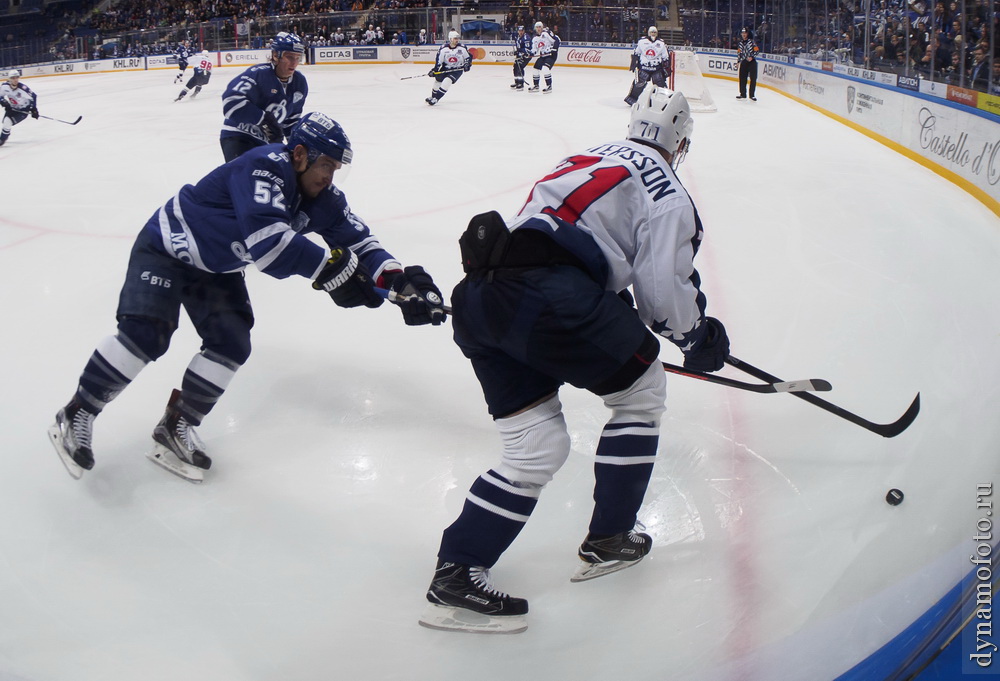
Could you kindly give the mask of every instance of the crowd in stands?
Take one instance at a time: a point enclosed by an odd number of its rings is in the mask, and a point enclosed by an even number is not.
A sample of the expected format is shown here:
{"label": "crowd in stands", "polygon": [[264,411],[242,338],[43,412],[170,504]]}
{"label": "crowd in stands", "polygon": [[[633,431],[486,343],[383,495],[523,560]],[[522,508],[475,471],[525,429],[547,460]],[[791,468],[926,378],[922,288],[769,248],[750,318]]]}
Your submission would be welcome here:
{"label": "crowd in stands", "polygon": [[[764,52],[793,55],[823,61],[847,63],[871,69],[920,77],[1000,94],[1000,15],[991,6],[990,0],[966,0],[964,16],[956,0],[878,0],[872,4],[866,50],[866,17],[859,1],[857,8],[844,2],[830,13],[823,11],[827,4],[810,3],[808,24],[801,15],[783,31],[778,31],[766,20],[750,23],[756,30],[756,39]],[[729,27],[729,14],[683,10],[685,32],[695,37],[695,44],[730,49],[742,23]],[[995,39],[991,49],[991,27]],[[797,26],[808,26],[807,30],[797,30]],[[726,26],[722,31],[716,30],[719,25]]]}
{"label": "crowd in stands", "polygon": [[[730,0],[713,1],[711,12],[703,0],[699,8],[689,1],[679,7],[688,44],[730,49],[741,25],[752,25],[762,51],[847,63],[958,84],[982,90],[1000,90],[1000,20],[991,0],[965,0],[963,13],[957,0],[873,0],[869,13],[870,27],[867,32],[862,1],[840,0],[830,12],[831,0],[807,0],[794,16],[774,17],[744,22],[735,10],[746,5],[729,4]],[[450,5],[461,0],[195,0],[121,0],[98,12],[93,0],[74,0],[49,6],[45,20],[56,29],[48,52],[52,59],[141,55],[169,51],[179,36],[155,34],[112,42],[105,39],[132,32],[190,28],[205,21],[223,23],[220,34],[234,35],[236,26],[245,27],[246,47],[264,47],[271,31],[266,18],[278,15],[312,16],[314,20],[296,28],[310,46],[417,43],[418,28],[427,28],[426,17],[406,10]],[[664,0],[640,9],[624,0],[578,0],[587,6],[571,5],[569,0],[538,4],[536,0],[493,0],[505,15],[499,39],[515,35],[517,25],[529,27],[540,20],[564,40],[629,44],[645,32],[645,27],[669,16],[670,4]],[[87,55],[77,54],[77,35],[95,35],[99,50]],[[430,30],[425,37],[434,40]]]}

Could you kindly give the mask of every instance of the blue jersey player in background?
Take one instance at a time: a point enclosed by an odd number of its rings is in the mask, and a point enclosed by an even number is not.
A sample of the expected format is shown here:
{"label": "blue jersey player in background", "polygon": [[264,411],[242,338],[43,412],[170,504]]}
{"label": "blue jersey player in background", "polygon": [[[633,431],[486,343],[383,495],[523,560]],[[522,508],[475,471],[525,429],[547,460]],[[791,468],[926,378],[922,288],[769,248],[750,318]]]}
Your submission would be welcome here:
{"label": "blue jersey player in background", "polygon": [[252,66],[230,82],[222,96],[224,120],[220,140],[225,160],[230,161],[251,149],[268,144],[282,142],[302,115],[308,90],[306,77],[296,70],[304,55],[304,44],[296,34],[281,32],[273,40],[271,46],[271,59],[269,63]]}
{"label": "blue jersey player in background", "polygon": [[[194,430],[215,405],[251,352],[250,333],[255,321],[242,271],[251,264],[276,279],[296,275],[311,279],[313,288],[327,292],[339,307],[378,307],[385,300],[375,289],[376,285],[394,292],[406,325],[441,324],[445,319],[441,296],[431,277],[419,266],[404,267],[380,245],[365,223],[351,211],[344,195],[332,184],[334,172],[352,161],[352,147],[340,125],[321,113],[309,113],[291,132],[288,145],[272,144],[249,151],[236,160],[216,168],[195,185],[186,185],[150,217],[134,243],[117,310],[117,332],[98,344],[83,371],[72,399],[59,411],[48,433],[60,458],[74,479],[93,468],[92,425],[96,416],[135,379],[141,370],[166,352],[183,306],[201,339],[201,347],[184,372],[180,390],[173,390],[164,415],[153,431],[154,448],[149,457],[165,469],[193,482],[200,482],[212,463]],[[325,249],[304,235],[314,231],[332,250]]]}
{"label": "blue jersey player in background", "polygon": [[188,59],[195,53],[193,49],[190,45],[189,41],[184,40],[175,47],[174,54],[177,60],[179,71],[175,78],[174,83],[177,83],[181,81],[188,66]]}
{"label": "blue jersey player in background", "polygon": [[517,26],[517,35],[514,41],[514,63],[513,68],[514,82],[510,87],[515,90],[524,91],[525,73],[525,68],[532,58],[532,38],[530,34],[527,34],[523,25]]}

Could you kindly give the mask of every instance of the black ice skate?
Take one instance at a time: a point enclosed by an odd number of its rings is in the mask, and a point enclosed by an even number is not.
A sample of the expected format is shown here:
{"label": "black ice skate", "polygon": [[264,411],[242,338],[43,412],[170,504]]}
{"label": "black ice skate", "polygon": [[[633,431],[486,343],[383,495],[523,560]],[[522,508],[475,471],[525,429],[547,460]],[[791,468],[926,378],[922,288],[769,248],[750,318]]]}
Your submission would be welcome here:
{"label": "black ice skate", "polygon": [[500,633],[507,634],[520,633],[528,627],[524,617],[528,611],[528,602],[524,599],[512,597],[493,588],[488,568],[439,561],[431,584],[426,595],[429,605],[419,620],[419,624],[428,628],[478,633]]}
{"label": "black ice skate", "polygon": [[553,88],[551,84],[549,84],[542,90],[543,94],[547,94],[551,93]]}
{"label": "black ice skate", "polygon": [[211,460],[204,452],[204,447],[193,427],[177,409],[176,405],[180,398],[180,391],[175,389],[171,395],[164,416],[155,428],[152,436],[156,444],[152,452],[147,455],[150,460],[174,474],[194,483],[203,482],[203,471],[211,468]]}
{"label": "black ice skate", "polygon": [[528,88],[528,92],[536,93],[540,91],[539,85],[537,83]]}
{"label": "black ice skate", "polygon": [[182,90],[180,94],[178,95],[174,101],[177,102],[181,101],[186,95],[187,94],[187,90]]}
{"label": "black ice skate", "polygon": [[194,90],[191,95],[192,99],[196,97],[200,92],[202,88],[202,86],[196,86]]}
{"label": "black ice skate", "polygon": [[578,551],[579,558],[585,563],[570,580],[574,582],[585,581],[630,567],[638,563],[650,551],[652,543],[650,535],[631,530],[608,537],[596,537],[589,534]]}
{"label": "black ice skate", "polygon": [[426,103],[427,103],[432,106],[436,104],[438,102],[438,98],[432,96],[425,99]]}
{"label": "black ice skate", "polygon": [[75,479],[81,479],[84,470],[91,470],[95,464],[91,446],[93,421],[96,415],[83,409],[75,398],[56,414],[55,422],[48,431],[53,446],[70,475]]}

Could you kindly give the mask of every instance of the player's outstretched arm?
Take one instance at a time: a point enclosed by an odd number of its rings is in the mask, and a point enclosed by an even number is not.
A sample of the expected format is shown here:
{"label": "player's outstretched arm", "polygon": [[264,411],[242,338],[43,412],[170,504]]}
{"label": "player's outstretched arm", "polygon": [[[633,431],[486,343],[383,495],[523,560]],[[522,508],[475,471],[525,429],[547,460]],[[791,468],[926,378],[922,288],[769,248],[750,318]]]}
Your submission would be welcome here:
{"label": "player's outstretched arm", "polygon": [[379,307],[383,302],[383,298],[375,290],[374,284],[366,266],[360,261],[355,253],[348,249],[335,248],[331,252],[331,256],[312,284],[314,289],[326,291],[338,306],[349,308],[363,305],[370,308]]}
{"label": "player's outstretched arm", "polygon": [[421,266],[409,266],[400,271],[383,273],[383,278],[389,282],[389,290],[393,295],[392,300],[401,310],[405,324],[413,326],[426,324],[439,325],[445,323],[446,317],[442,295],[432,278]]}

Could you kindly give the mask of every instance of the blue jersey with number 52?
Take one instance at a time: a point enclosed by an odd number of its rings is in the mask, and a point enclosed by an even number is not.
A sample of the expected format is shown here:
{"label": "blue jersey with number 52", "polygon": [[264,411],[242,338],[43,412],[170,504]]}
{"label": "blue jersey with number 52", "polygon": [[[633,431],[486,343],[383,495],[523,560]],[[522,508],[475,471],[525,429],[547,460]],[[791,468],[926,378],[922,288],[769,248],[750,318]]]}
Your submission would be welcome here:
{"label": "blue jersey with number 52", "polygon": [[260,125],[266,112],[270,112],[281,126],[286,136],[301,116],[308,91],[306,77],[296,70],[287,83],[282,83],[278,78],[271,63],[253,66],[232,80],[222,95],[224,120],[220,138],[245,136],[267,144],[267,137]]}
{"label": "blue jersey with number 52", "polygon": [[256,148],[217,168],[194,185],[187,185],[151,216],[143,228],[150,243],[158,250],[204,271],[220,273],[239,271],[252,264],[265,273],[278,278],[298,275],[314,279],[328,258],[329,250],[311,241],[305,234],[313,231],[331,247],[351,248],[376,278],[385,269],[402,269],[398,262],[382,248],[365,223],[349,209],[345,196],[333,185],[312,200],[300,196],[296,177],[286,145],[274,144]]}

